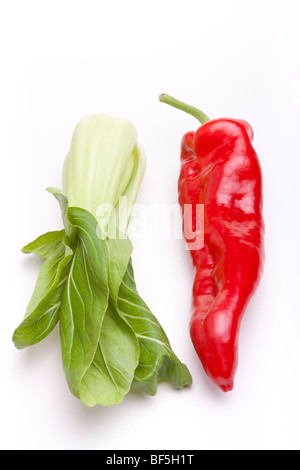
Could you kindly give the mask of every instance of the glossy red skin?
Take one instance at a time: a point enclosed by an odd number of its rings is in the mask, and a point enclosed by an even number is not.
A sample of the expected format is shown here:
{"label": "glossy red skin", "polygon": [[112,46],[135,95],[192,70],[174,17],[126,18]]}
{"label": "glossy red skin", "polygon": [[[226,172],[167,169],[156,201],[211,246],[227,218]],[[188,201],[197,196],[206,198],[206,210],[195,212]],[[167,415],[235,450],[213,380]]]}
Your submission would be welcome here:
{"label": "glossy red skin", "polygon": [[[229,119],[219,119],[206,122],[195,132],[189,132],[182,138],[181,155],[181,169],[178,186],[179,192],[179,201],[183,209],[185,204],[204,204],[204,246],[200,249],[190,251],[195,269],[195,278],[193,288],[192,316],[190,326],[191,339],[205,371],[214,383],[223,391],[228,391],[233,388],[238,359],[238,337],[241,321],[248,303],[259,281],[263,264],[263,242],[264,226],[262,214],[262,177],[258,158],[252,145],[253,133],[251,126],[245,121]],[[195,228],[195,211],[193,217],[193,225]]]}

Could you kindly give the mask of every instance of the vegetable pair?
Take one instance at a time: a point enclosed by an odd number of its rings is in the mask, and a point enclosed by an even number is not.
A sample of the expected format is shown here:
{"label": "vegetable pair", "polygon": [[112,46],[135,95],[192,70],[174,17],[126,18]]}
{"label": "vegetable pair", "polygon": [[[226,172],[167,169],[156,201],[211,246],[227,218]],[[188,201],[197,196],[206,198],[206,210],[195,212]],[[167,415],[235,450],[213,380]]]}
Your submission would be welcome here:
{"label": "vegetable pair", "polygon": [[[27,347],[45,338],[59,321],[63,364],[70,389],[86,406],[109,405],[120,402],[133,386],[151,395],[155,394],[159,380],[168,380],[176,389],[192,383],[188,369],[174,354],[164,330],[137,292],[131,260],[132,245],[126,234],[133,205],[145,171],[145,155],[137,140],[135,128],[128,120],[95,114],[80,121],[74,132],[70,149],[63,168],[63,190],[49,189],[61,205],[64,230],[44,234],[22,249],[26,253],[33,253],[45,259],[23,321],[14,333],[13,339],[17,349]],[[188,242],[192,242],[190,235],[200,230],[203,236],[203,245],[190,248],[190,252],[195,270],[192,313],[190,332],[192,341],[206,373],[222,391],[232,390],[237,366],[239,328],[248,303],[260,279],[264,257],[263,246],[264,224],[262,214],[262,177],[258,158],[252,145],[253,131],[250,125],[243,120],[225,119],[211,120],[199,110],[167,95],[161,95],[160,100],[195,116],[203,124],[196,132],[192,131],[184,135],[181,146],[181,170],[178,184],[179,198],[183,213],[187,205],[192,208],[191,218],[183,218],[184,234]],[[199,206],[203,207],[203,225],[197,228],[197,214]]]}
{"label": "vegetable pair", "polygon": [[191,383],[191,377],[186,366],[181,363],[173,351],[164,330],[137,292],[132,265],[132,244],[126,235],[126,231],[134,202],[144,174],[146,162],[144,151],[137,142],[136,130],[129,120],[102,115],[92,115],[81,120],[74,131],[69,152],[63,166],[63,191],[52,188],[47,189],[57,198],[61,208],[64,230],[48,232],[23,248],[23,253],[32,253],[44,259],[33,294],[26,311],[24,319],[14,333],[13,338],[16,347],[21,349],[41,341],[59,324],[63,364],[70,391],[87,406],[110,405],[120,402],[133,386],[150,395],[155,395],[159,381],[168,380],[177,389]]}

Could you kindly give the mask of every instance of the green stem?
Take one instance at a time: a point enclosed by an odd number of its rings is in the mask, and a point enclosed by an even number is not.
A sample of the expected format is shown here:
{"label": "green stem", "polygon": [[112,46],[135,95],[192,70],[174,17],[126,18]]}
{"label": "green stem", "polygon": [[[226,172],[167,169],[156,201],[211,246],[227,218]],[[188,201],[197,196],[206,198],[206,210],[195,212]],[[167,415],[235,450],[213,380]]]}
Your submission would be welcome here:
{"label": "green stem", "polygon": [[164,103],[181,110],[193,116],[200,121],[201,125],[208,121],[210,120],[209,117],[200,110],[192,106],[178,100],[171,96],[167,94],[162,94],[159,96],[159,100]]}

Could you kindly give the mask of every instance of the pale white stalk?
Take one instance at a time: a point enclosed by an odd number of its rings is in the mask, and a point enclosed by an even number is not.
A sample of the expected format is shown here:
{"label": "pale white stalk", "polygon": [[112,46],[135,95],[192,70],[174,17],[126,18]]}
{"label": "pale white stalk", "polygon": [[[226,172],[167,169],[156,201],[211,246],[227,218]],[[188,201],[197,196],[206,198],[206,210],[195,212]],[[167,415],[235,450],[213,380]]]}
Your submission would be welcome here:
{"label": "pale white stalk", "polygon": [[[131,121],[123,118],[113,117],[103,114],[86,116],[77,124],[72,137],[70,148],[65,160],[63,168],[63,190],[68,199],[70,207],[79,207],[87,210],[93,214],[98,221],[102,230],[106,231],[113,211],[117,206],[117,229],[124,233],[128,225],[133,205],[145,171],[146,161],[144,151],[137,142],[137,132]],[[124,212],[119,204],[120,198],[124,201],[123,197],[127,197],[127,205],[128,211]]]}

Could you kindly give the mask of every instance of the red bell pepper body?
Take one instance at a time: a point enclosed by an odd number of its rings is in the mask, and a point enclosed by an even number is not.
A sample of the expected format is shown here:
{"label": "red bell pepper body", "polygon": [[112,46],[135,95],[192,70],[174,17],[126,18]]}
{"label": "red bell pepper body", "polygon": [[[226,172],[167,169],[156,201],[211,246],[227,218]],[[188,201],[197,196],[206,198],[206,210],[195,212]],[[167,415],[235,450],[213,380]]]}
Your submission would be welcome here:
{"label": "red bell pepper body", "polygon": [[179,200],[183,213],[187,204],[193,207],[193,218],[189,221],[184,218],[184,234],[190,234],[196,223],[197,205],[202,204],[204,208],[203,228],[204,244],[199,248],[190,250],[195,270],[195,278],[193,288],[192,317],[190,324],[190,332],[192,341],[206,373],[221,390],[228,391],[232,389],[238,360],[238,337],[241,321],[248,303],[259,281],[263,264],[263,240],[264,226],[262,214],[262,174],[256,153],[252,145],[253,133],[251,126],[245,121],[229,119],[221,119],[211,120],[203,119],[204,124],[195,132],[189,132],[182,138],[181,153],[181,170],[178,184]]}

